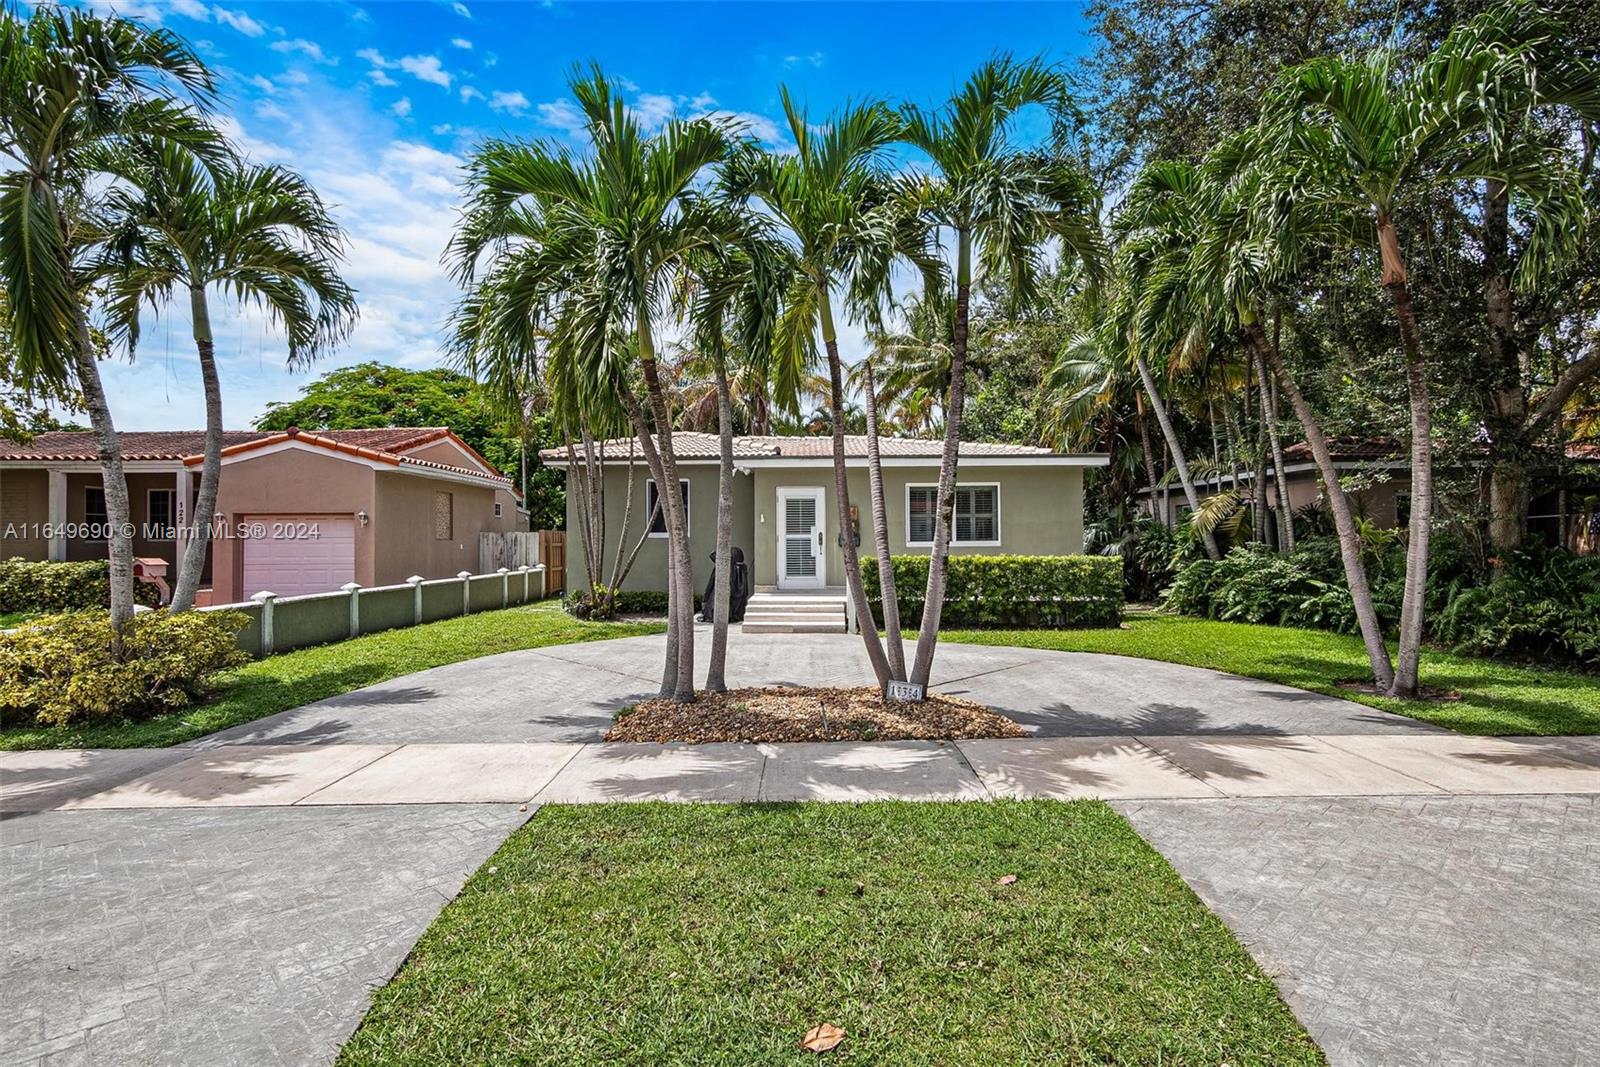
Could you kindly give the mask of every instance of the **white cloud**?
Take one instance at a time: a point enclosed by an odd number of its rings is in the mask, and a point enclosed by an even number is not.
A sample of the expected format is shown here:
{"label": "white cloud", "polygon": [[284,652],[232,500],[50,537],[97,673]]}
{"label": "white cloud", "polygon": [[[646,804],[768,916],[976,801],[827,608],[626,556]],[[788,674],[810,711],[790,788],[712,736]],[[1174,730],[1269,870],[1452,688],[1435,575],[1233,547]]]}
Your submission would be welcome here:
{"label": "white cloud", "polygon": [[497,54],[491,52],[485,53],[482,62],[482,66],[486,68],[492,68],[496,66],[498,62],[498,58]]}
{"label": "white cloud", "polygon": [[398,62],[399,68],[419,79],[449,89],[453,77],[444,70],[438,57],[431,55],[403,56]]}
{"label": "white cloud", "polygon": [[474,87],[469,85],[465,85],[460,88],[459,92],[460,100],[464,103],[468,103],[475,99],[483,99],[484,95],[481,91]]}
{"label": "white cloud", "polygon": [[779,144],[783,139],[783,134],[776,122],[769,117],[755,113],[713,109],[704,112],[693,117],[703,117],[732,124],[740,131],[770,144]]}
{"label": "white cloud", "polygon": [[454,128],[452,124],[448,123],[442,123],[431,126],[431,130],[433,134],[442,136],[447,135],[452,132]]}
{"label": "white cloud", "polygon": [[465,38],[457,37],[452,39],[451,44],[458,49],[469,50],[473,50],[473,42]]}
{"label": "white cloud", "polygon": [[540,103],[537,108],[541,122],[545,125],[571,133],[575,133],[585,128],[585,119],[579,108],[569,100],[561,99],[552,102]]}
{"label": "white cloud", "polygon": [[494,91],[489,98],[489,105],[493,110],[510,112],[514,114],[521,114],[527,110],[530,104],[526,96],[521,91]]}
{"label": "white cloud", "polygon": [[184,17],[199,21],[210,21],[210,12],[208,6],[198,0],[169,0],[168,7],[175,13]]}
{"label": "white cloud", "polygon": [[212,9],[215,20],[219,23],[227,25],[249,37],[258,37],[266,33],[266,27],[242,11],[233,11],[217,6]]}
{"label": "white cloud", "polygon": [[337,59],[326,55],[318,43],[301,38],[276,41],[270,46],[274,51],[285,53],[298,52],[303,54],[319,64],[336,65]]}
{"label": "white cloud", "polygon": [[823,66],[826,58],[824,53],[819,51],[803,54],[791,54],[783,57],[783,66],[792,68],[803,64],[807,64],[815,68],[819,68]]}
{"label": "white cloud", "polygon": [[458,1],[452,4],[452,10],[458,15],[464,18],[471,19],[472,15],[467,5]]}
{"label": "white cloud", "polygon": [[309,76],[304,71],[297,69],[290,69],[281,74],[278,80],[281,84],[289,86],[298,86],[307,84],[310,80]]}
{"label": "white cloud", "polygon": [[438,57],[433,55],[415,55],[402,57],[397,60],[390,60],[374,48],[364,48],[355,54],[372,65],[367,76],[379,85],[395,85],[394,81],[384,73],[389,70],[399,69],[422,81],[449,89],[454,77],[444,69]]}
{"label": "white cloud", "polygon": [[676,114],[678,102],[673,96],[645,93],[638,96],[633,105],[633,110],[640,123],[647,129],[653,129],[660,126]]}
{"label": "white cloud", "polygon": [[269,95],[274,94],[278,91],[277,87],[272,81],[259,74],[255,74],[249,80],[250,84],[254,85]]}
{"label": "white cloud", "polygon": [[392,113],[401,118],[409,117],[412,109],[412,105],[409,97],[402,97],[391,105],[390,110]]}

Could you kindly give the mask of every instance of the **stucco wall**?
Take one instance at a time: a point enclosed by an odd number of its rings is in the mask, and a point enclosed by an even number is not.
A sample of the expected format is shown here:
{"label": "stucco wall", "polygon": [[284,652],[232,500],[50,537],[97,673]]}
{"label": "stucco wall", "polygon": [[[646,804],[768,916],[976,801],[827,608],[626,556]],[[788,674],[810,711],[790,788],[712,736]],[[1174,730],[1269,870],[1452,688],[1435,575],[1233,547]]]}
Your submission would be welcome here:
{"label": "stucco wall", "polygon": [[48,558],[48,539],[40,535],[43,526],[48,523],[48,473],[40,470],[0,470],[0,558],[18,557],[39,562]]}
{"label": "stucco wall", "polygon": [[[451,577],[464,570],[476,573],[479,568],[479,532],[514,529],[515,515],[496,517],[492,514],[497,492],[491,487],[469,485],[397,471],[377,471],[374,506],[372,510],[375,541],[374,584],[396,584],[415,574],[427,578]],[[435,493],[451,493],[453,513],[452,538],[445,540],[435,538],[434,519]]]}
{"label": "stucco wall", "polygon": [[[953,552],[1025,554],[1074,554],[1082,551],[1082,467],[994,467],[971,463],[962,465],[958,484],[999,483],[1001,540],[1000,546],[953,546]],[[749,474],[736,474],[734,484],[734,545],[744,549],[755,585],[776,585],[777,533],[777,487],[822,487],[825,491],[827,585],[843,586],[844,578],[831,466],[780,469],[758,468]],[[715,465],[684,465],[679,472],[691,482],[691,540],[697,589],[702,589],[711,571],[710,554],[715,544],[715,507],[718,477]],[[885,468],[885,497],[891,543],[896,554],[925,553],[928,549],[905,544],[907,483],[931,483],[937,480],[937,466],[922,468]],[[665,588],[665,538],[649,538],[623,587],[629,590],[661,590]],[[627,471],[620,466],[606,471],[607,559],[613,554],[622,517]],[[575,492],[568,477],[568,589],[583,589],[585,580]],[[872,536],[866,470],[853,468],[849,471],[851,502],[861,510],[864,550],[870,551]],[[642,463],[636,477],[629,545],[642,527],[644,504]]]}
{"label": "stucco wall", "polygon": [[[373,470],[365,465],[304,449],[292,449],[229,462],[223,468],[219,486],[217,512],[225,518],[225,530],[231,533],[250,517],[285,514],[351,517],[362,511],[375,515]],[[213,603],[225,603],[240,600],[243,558],[240,539],[225,536],[214,542]],[[379,584],[374,580],[375,524],[362,525],[358,522],[355,527],[355,581],[363,585]]]}
{"label": "stucco wall", "polygon": [[[702,591],[712,572],[711,555],[715,548],[719,473],[716,464],[682,464],[679,470],[680,478],[690,481],[690,530],[695,589]],[[625,464],[606,468],[606,520],[605,573],[609,576],[622,526],[627,497],[627,470]],[[627,590],[664,590],[666,586],[666,537],[648,537],[622,587]],[[753,525],[754,476],[736,473],[732,487],[733,545],[744,550],[747,565],[752,565],[755,536]],[[567,590],[582,590],[587,586],[578,512],[578,497],[568,471],[566,568]],[[647,469],[642,461],[636,464],[631,506],[625,542],[629,550],[644,528]]]}
{"label": "stucco wall", "polygon": [[[1381,528],[1392,528],[1397,525],[1395,495],[1410,491],[1410,473],[1398,470],[1376,470],[1366,477],[1369,484],[1350,493],[1351,505],[1357,516],[1367,518]],[[1320,476],[1314,471],[1292,471],[1286,478],[1290,508],[1295,510],[1324,499]],[[1181,485],[1173,484],[1170,495],[1173,522],[1180,521],[1186,512],[1187,501]],[[1151,514],[1160,517],[1162,493],[1156,492],[1147,507]],[[1212,495],[1214,489],[1210,482],[1195,486],[1201,501]],[[1268,482],[1269,503],[1275,500],[1274,484]],[[1247,481],[1242,487],[1247,496],[1252,489]],[[1224,489],[1232,487],[1225,477]]]}

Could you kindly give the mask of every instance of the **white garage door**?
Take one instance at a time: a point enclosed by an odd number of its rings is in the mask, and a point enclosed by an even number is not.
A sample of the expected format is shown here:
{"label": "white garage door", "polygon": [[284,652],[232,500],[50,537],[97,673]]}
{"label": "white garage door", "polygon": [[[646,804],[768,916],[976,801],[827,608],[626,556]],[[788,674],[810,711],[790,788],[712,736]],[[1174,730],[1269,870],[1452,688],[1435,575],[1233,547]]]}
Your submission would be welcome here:
{"label": "white garage door", "polygon": [[349,517],[280,514],[251,516],[244,520],[248,537],[243,546],[243,594],[246,598],[264,589],[283,596],[330,592],[354,580],[355,520]]}

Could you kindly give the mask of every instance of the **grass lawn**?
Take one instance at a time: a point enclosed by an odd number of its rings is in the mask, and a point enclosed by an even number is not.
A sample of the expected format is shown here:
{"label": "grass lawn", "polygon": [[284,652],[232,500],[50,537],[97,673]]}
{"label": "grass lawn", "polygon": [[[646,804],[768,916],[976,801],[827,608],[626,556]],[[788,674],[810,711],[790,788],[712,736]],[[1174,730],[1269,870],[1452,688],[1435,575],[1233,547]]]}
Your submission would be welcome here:
{"label": "grass lawn", "polygon": [[38,613],[25,611],[16,611],[0,613],[0,628],[5,628],[17,626],[35,617]]}
{"label": "grass lawn", "polygon": [[206,704],[138,723],[119,721],[62,727],[13,727],[0,731],[0,750],[92,747],[119,748],[167,746],[391,678],[448,663],[515,650],[657,632],[664,627],[652,624],[610,624],[582,622],[565,613],[556,599],[536,604],[488,612],[370,635],[348,641],[271,656],[218,676],[214,697]]}
{"label": "grass lawn", "polygon": [[823,1062],[889,1064],[1124,1063],[1321,1063],[1324,1059],[1252,959],[1152,848],[1106,805],[1091,802],[891,803],[866,804],[718,805],[626,804],[544,808],[479,871],[430,928],[342,1052],[340,1064],[743,1064],[817,1061],[796,1047],[809,1027],[830,1022],[848,1035]]}
{"label": "grass lawn", "polygon": [[1131,615],[1122,629],[946,632],[943,639],[960,642],[1118,654],[1209,668],[1342,697],[1474,735],[1551,735],[1600,733],[1600,676],[1513,664],[1425,649],[1421,672],[1422,683],[1461,693],[1457,702],[1408,701],[1360,694],[1337,687],[1340,680],[1371,677],[1364,647],[1358,637],[1326,632],[1148,614]]}

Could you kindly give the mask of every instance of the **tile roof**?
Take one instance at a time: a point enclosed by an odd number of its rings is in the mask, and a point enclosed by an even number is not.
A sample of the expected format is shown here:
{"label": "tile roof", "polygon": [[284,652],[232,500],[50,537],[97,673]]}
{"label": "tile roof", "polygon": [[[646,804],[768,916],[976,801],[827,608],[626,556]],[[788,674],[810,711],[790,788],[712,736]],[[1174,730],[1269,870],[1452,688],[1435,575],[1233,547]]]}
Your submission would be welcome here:
{"label": "tile roof", "polygon": [[[1381,437],[1367,438],[1352,436],[1338,436],[1327,439],[1330,451],[1335,461],[1392,460],[1404,458],[1405,450],[1399,442],[1392,438]],[[1284,447],[1285,458],[1302,461],[1312,461],[1314,457],[1308,444],[1302,441]]]}
{"label": "tile roof", "polygon": [[[789,458],[831,458],[833,438],[824,436],[744,436],[733,438],[734,459]],[[937,458],[942,454],[943,440],[879,437],[879,450],[883,457]],[[1058,455],[1047,448],[999,443],[963,441],[960,446],[961,457],[1017,457]],[[718,434],[678,431],[673,434],[674,451],[678,458],[716,458],[720,455]],[[867,455],[867,437],[863,435],[846,435],[846,457],[863,458]],[[603,442],[608,460],[617,460],[626,456],[631,438],[618,438]],[[540,451],[540,458],[549,461],[565,461],[565,448],[553,448]]]}
{"label": "tile roof", "polygon": [[[470,476],[508,487],[512,483],[497,472],[489,476],[474,468],[403,455],[406,450],[454,435],[447,427],[382,427],[350,430],[223,431],[223,453],[235,454],[293,438],[315,445],[400,466],[414,466]],[[79,431],[38,433],[26,444],[0,440],[0,461],[98,461],[94,433]],[[134,431],[118,433],[125,461],[196,461],[204,450],[204,431]],[[477,453],[461,442],[475,458]],[[494,469],[486,460],[484,466]]]}

